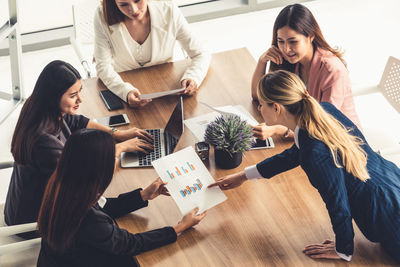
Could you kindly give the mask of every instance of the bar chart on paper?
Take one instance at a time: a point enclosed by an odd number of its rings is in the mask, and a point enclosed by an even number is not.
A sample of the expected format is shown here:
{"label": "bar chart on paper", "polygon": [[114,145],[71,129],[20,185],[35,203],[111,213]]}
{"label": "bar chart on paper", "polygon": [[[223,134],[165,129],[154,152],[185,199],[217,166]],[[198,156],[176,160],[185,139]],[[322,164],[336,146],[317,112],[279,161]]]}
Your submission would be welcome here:
{"label": "bar chart on paper", "polygon": [[208,188],[206,187],[215,181],[199,158],[192,147],[187,147],[187,148],[154,161],[152,163],[155,169],[163,181],[168,182],[166,186],[172,197],[177,204],[182,214],[186,214],[194,208],[199,206],[199,213],[200,213],[226,200],[226,196],[218,187]]}
{"label": "bar chart on paper", "polygon": [[185,196],[193,194],[197,191],[201,190],[203,186],[203,185],[199,179],[196,179],[196,182],[198,182],[192,185],[194,186],[188,186],[188,185],[183,189],[180,190],[182,197],[187,197]]}
{"label": "bar chart on paper", "polygon": [[176,165],[173,170],[168,170],[166,171],[170,179],[174,179],[176,177],[180,176],[189,172],[190,171],[195,171],[195,169],[194,165],[188,162],[186,162],[187,166],[180,166],[179,169]]}

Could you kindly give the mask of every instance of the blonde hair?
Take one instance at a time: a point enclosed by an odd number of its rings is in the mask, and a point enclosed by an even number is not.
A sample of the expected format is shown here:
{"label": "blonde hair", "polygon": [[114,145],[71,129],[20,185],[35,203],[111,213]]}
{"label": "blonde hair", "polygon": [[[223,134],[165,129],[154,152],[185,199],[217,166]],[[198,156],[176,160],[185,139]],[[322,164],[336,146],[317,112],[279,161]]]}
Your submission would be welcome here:
{"label": "blonde hair", "polygon": [[[278,71],[267,73],[260,80],[258,86],[258,98],[269,104],[276,103],[284,107],[290,113],[296,117],[297,124],[301,129],[305,129],[312,138],[322,141],[329,148],[335,163],[338,168],[344,167],[347,172],[365,182],[370,177],[366,168],[367,162],[367,155],[361,146],[364,143],[361,138],[351,135],[348,130],[336,119],[331,115],[325,111],[315,99],[309,95],[304,84],[296,74],[283,70]],[[339,163],[339,155],[343,161]]]}

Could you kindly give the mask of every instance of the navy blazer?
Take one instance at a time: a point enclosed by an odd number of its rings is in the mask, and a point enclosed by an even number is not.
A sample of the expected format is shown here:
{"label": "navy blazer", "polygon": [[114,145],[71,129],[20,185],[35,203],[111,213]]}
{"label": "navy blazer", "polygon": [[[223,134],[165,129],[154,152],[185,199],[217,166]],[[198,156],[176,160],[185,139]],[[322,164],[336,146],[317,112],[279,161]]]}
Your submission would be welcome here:
{"label": "navy blazer", "polygon": [[344,115],[330,103],[321,103],[322,107],[346,127],[352,135],[360,137],[365,143],[362,147],[367,154],[367,169],[371,178],[364,182],[350,174],[343,168],[339,168],[335,166],[333,158],[329,149],[324,143],[309,136],[306,130],[300,129],[298,137],[300,149],[295,145],[281,153],[265,160],[257,165],[258,172],[265,178],[270,178],[277,174],[291,169],[300,165],[307,175],[310,182],[319,192],[326,205],[336,237],[336,251],[349,255],[353,254],[354,246],[353,242],[354,234],[352,223],[353,218],[361,231],[370,241],[382,243],[383,247],[393,251],[392,257],[396,251],[400,253],[400,169],[394,164],[373,151],[358,128]]}

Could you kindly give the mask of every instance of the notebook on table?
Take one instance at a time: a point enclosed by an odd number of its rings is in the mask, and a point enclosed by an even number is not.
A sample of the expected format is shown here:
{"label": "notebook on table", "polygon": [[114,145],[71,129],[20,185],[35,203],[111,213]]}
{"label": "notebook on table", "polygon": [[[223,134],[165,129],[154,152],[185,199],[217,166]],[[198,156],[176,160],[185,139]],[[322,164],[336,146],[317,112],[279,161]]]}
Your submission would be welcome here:
{"label": "notebook on table", "polygon": [[164,156],[173,153],[174,150],[183,132],[184,127],[183,120],[184,122],[183,111],[183,101],[181,96],[178,102],[175,107],[171,115],[165,128],[155,129],[145,129],[153,136],[154,144],[154,151],[148,154],[146,154],[139,152],[125,152],[121,153],[121,167],[127,168],[128,167],[147,167],[152,166],[151,162]]}

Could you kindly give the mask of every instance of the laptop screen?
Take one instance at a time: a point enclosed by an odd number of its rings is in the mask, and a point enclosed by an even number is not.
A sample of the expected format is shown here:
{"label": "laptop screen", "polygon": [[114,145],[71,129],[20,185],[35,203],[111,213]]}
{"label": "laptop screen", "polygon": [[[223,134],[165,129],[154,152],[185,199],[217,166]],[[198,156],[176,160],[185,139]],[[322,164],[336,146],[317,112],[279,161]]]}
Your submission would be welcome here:
{"label": "laptop screen", "polygon": [[176,139],[179,140],[183,132],[184,127],[183,120],[184,122],[183,111],[183,102],[182,97],[180,97],[178,102],[165,128],[165,131],[171,135]]}

